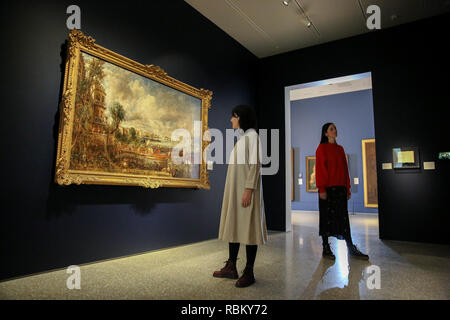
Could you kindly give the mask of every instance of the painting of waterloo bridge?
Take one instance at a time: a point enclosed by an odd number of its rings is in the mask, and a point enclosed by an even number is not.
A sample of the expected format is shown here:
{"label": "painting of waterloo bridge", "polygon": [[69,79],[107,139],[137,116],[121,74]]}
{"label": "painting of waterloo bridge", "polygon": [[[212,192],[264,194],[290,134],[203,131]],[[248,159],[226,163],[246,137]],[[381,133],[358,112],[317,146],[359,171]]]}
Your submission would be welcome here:
{"label": "painting of waterloo bridge", "polygon": [[[173,148],[180,141],[171,141],[171,135],[174,129],[185,128],[195,140],[194,134],[194,121],[201,121],[202,101],[197,98],[88,54],[82,51],[78,65],[77,86],[71,144],[70,163],[70,170],[79,170],[93,172],[103,172],[199,179],[199,164],[193,164],[193,158],[197,156],[193,151],[192,158],[182,163],[174,163],[171,156]],[[193,139],[190,150],[195,150]]]}

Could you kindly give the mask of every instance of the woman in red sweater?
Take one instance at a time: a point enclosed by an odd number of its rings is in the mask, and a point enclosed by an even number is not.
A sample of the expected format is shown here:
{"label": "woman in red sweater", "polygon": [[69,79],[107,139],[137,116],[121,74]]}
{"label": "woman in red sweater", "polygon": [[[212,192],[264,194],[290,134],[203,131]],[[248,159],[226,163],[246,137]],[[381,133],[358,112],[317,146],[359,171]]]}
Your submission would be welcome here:
{"label": "woman in red sweater", "polygon": [[340,240],[344,239],[347,243],[348,253],[352,256],[364,259],[369,259],[368,255],[361,253],[357,247],[353,244],[351,236],[347,205],[347,201],[351,198],[351,188],[346,156],[343,147],[336,143],[337,132],[336,127],[333,123],[326,123],[322,128],[321,141],[316,151],[316,184],[319,190],[319,233],[323,241],[323,256],[328,258],[335,259],[328,242],[328,237],[333,236]]}

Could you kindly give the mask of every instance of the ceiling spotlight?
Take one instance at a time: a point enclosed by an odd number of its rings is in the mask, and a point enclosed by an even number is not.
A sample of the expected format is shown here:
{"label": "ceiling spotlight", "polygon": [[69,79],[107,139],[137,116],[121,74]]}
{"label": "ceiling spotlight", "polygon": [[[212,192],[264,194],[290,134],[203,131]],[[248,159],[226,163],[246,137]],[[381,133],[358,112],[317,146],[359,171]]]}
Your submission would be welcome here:
{"label": "ceiling spotlight", "polygon": [[288,6],[290,2],[291,1],[282,1],[283,5]]}
{"label": "ceiling spotlight", "polygon": [[311,22],[308,22],[307,27],[310,28],[311,26]]}

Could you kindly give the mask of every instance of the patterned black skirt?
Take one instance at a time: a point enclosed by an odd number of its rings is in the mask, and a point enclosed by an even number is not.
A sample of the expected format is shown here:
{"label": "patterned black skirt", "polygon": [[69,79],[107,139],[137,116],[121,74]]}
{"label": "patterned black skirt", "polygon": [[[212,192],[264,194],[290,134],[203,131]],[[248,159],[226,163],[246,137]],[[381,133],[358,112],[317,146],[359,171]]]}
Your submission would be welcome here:
{"label": "patterned black skirt", "polygon": [[319,236],[333,236],[340,240],[345,239],[350,239],[350,228],[347,204],[347,188],[344,186],[335,186],[327,188],[326,187],[327,197],[326,201],[319,198]]}

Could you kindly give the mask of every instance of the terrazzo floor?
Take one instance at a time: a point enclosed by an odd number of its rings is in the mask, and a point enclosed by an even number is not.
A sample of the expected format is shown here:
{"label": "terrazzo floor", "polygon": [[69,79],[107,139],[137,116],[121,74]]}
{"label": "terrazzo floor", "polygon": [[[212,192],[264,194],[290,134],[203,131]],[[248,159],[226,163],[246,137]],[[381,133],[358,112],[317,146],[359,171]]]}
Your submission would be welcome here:
{"label": "terrazzo floor", "polygon": [[[293,231],[286,233],[270,233],[268,244],[259,247],[255,267],[256,283],[248,288],[235,288],[235,280],[213,278],[212,273],[223,266],[228,254],[228,244],[218,240],[211,240],[198,243],[80,266],[81,272],[81,289],[68,290],[66,283],[69,276],[64,269],[6,281],[0,283],[0,299],[188,299],[221,299],[230,300],[261,299],[397,299],[450,299],[450,246],[407,242],[383,241],[378,238],[378,215],[350,215],[353,240],[363,252],[369,253],[370,261],[364,261],[348,258],[345,242],[330,238],[332,249],[336,256],[336,261],[323,259],[321,241],[318,235],[318,212],[293,212]],[[237,270],[242,271],[245,265],[245,247],[241,246]],[[379,289],[373,287],[379,274]]]}

